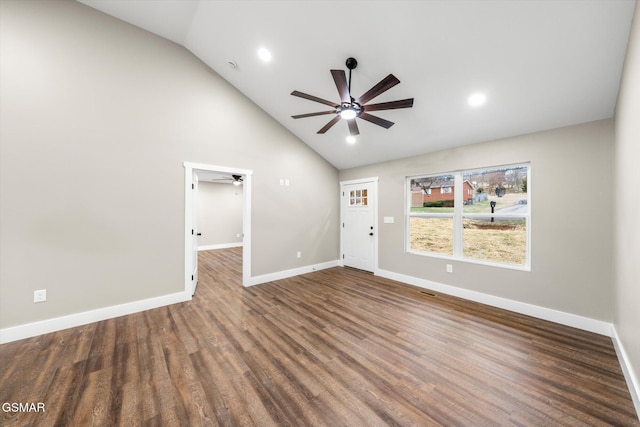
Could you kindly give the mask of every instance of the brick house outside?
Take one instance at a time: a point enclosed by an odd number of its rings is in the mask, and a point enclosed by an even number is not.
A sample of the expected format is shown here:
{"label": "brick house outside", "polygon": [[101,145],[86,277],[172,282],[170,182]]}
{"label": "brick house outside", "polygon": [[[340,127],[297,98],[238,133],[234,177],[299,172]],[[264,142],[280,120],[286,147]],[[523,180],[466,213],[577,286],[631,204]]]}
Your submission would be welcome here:
{"label": "brick house outside", "polygon": [[[432,183],[430,187],[424,190],[417,186],[412,187],[412,207],[422,207],[424,203],[446,200],[453,200],[455,191],[453,180],[449,181],[445,181]],[[473,199],[474,191],[475,191],[472,184],[468,181],[463,181],[463,203]]]}

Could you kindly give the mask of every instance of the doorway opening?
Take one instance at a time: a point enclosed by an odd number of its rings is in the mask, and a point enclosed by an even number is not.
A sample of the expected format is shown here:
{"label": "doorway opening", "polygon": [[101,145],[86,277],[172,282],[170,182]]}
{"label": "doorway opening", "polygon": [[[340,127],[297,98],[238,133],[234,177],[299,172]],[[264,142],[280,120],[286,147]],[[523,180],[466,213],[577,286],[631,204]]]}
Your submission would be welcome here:
{"label": "doorway opening", "polygon": [[217,176],[228,176],[236,180],[241,179],[242,191],[242,233],[241,237],[242,247],[242,286],[247,286],[250,280],[251,264],[251,180],[252,170],[196,163],[184,162],[185,174],[185,292],[190,300],[196,289],[198,278],[197,260],[198,244],[198,185],[200,177]]}

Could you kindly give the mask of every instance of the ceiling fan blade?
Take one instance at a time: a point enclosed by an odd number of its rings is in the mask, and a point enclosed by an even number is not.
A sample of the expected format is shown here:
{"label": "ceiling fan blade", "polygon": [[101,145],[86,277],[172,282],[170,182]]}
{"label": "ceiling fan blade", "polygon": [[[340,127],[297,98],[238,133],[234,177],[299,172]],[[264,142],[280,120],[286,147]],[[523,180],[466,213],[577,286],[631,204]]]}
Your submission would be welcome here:
{"label": "ceiling fan blade", "polygon": [[317,102],[337,108],[340,105],[333,102],[329,101],[304,93],[294,90],[291,94],[291,95]]}
{"label": "ceiling fan blade", "polygon": [[355,117],[354,119],[351,119],[347,120],[348,128],[349,126],[350,135],[353,136],[359,135],[359,130],[356,121]]}
{"label": "ceiling fan blade", "polygon": [[341,119],[340,115],[337,115],[322,128],[316,133],[320,134],[324,134],[325,133],[334,125]]}
{"label": "ceiling fan blade", "polygon": [[400,83],[400,82],[396,77],[390,74],[382,80],[359,98],[355,101],[361,105],[366,104],[370,100],[374,98],[396,85]]}
{"label": "ceiling fan blade", "polygon": [[358,117],[362,119],[383,127],[387,129],[391,127],[394,123],[394,122],[389,121],[373,115],[364,112]]}
{"label": "ceiling fan blade", "polygon": [[331,114],[336,114],[336,111],[334,110],[330,110],[332,111],[327,111],[312,113],[303,114],[291,116],[292,118],[296,119],[309,117],[322,115]]}
{"label": "ceiling fan blade", "polygon": [[408,98],[410,99],[406,99],[388,102],[367,105],[363,107],[365,111],[375,111],[406,108],[411,108],[413,105],[413,98]]}
{"label": "ceiling fan blade", "polygon": [[330,70],[337,88],[338,92],[343,103],[351,103],[351,98],[346,77],[344,70]]}

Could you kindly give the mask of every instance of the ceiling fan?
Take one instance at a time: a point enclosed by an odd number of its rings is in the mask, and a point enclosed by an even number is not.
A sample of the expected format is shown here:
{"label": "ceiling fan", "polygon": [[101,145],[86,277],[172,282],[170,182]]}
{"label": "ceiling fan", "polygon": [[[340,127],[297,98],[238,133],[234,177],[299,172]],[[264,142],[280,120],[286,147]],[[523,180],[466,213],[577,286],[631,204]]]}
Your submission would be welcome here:
{"label": "ceiling fan", "polygon": [[240,175],[231,175],[231,177],[224,177],[210,180],[213,182],[227,182],[232,183],[232,184],[237,186],[242,184],[243,180],[242,176]]}
{"label": "ceiling fan", "polygon": [[360,135],[356,119],[357,117],[388,129],[395,123],[368,113],[374,111],[407,108],[413,107],[413,98],[367,105],[369,101],[401,82],[396,77],[390,74],[362,95],[356,99],[351,96],[351,71],[357,67],[357,60],[351,57],[346,60],[346,65],[349,70],[349,77],[348,82],[344,70],[330,70],[342,102],[336,103],[294,90],[291,95],[331,106],[333,110],[291,116],[295,119],[332,114],[336,115],[316,133],[324,134],[341,119],[346,119],[351,136]]}

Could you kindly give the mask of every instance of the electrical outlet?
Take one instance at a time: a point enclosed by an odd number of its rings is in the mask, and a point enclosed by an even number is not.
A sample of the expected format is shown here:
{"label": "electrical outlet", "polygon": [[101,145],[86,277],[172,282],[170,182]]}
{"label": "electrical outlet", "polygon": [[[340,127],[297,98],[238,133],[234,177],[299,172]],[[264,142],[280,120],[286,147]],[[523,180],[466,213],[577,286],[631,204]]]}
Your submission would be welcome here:
{"label": "electrical outlet", "polygon": [[447,264],[446,267],[446,272],[448,273],[452,273],[453,271],[453,269],[452,264]]}
{"label": "electrical outlet", "polygon": [[38,290],[34,291],[34,303],[45,302],[46,300],[46,289],[42,289],[44,290]]}
{"label": "electrical outlet", "polygon": [[297,253],[297,258],[301,258],[301,253],[299,250]]}

